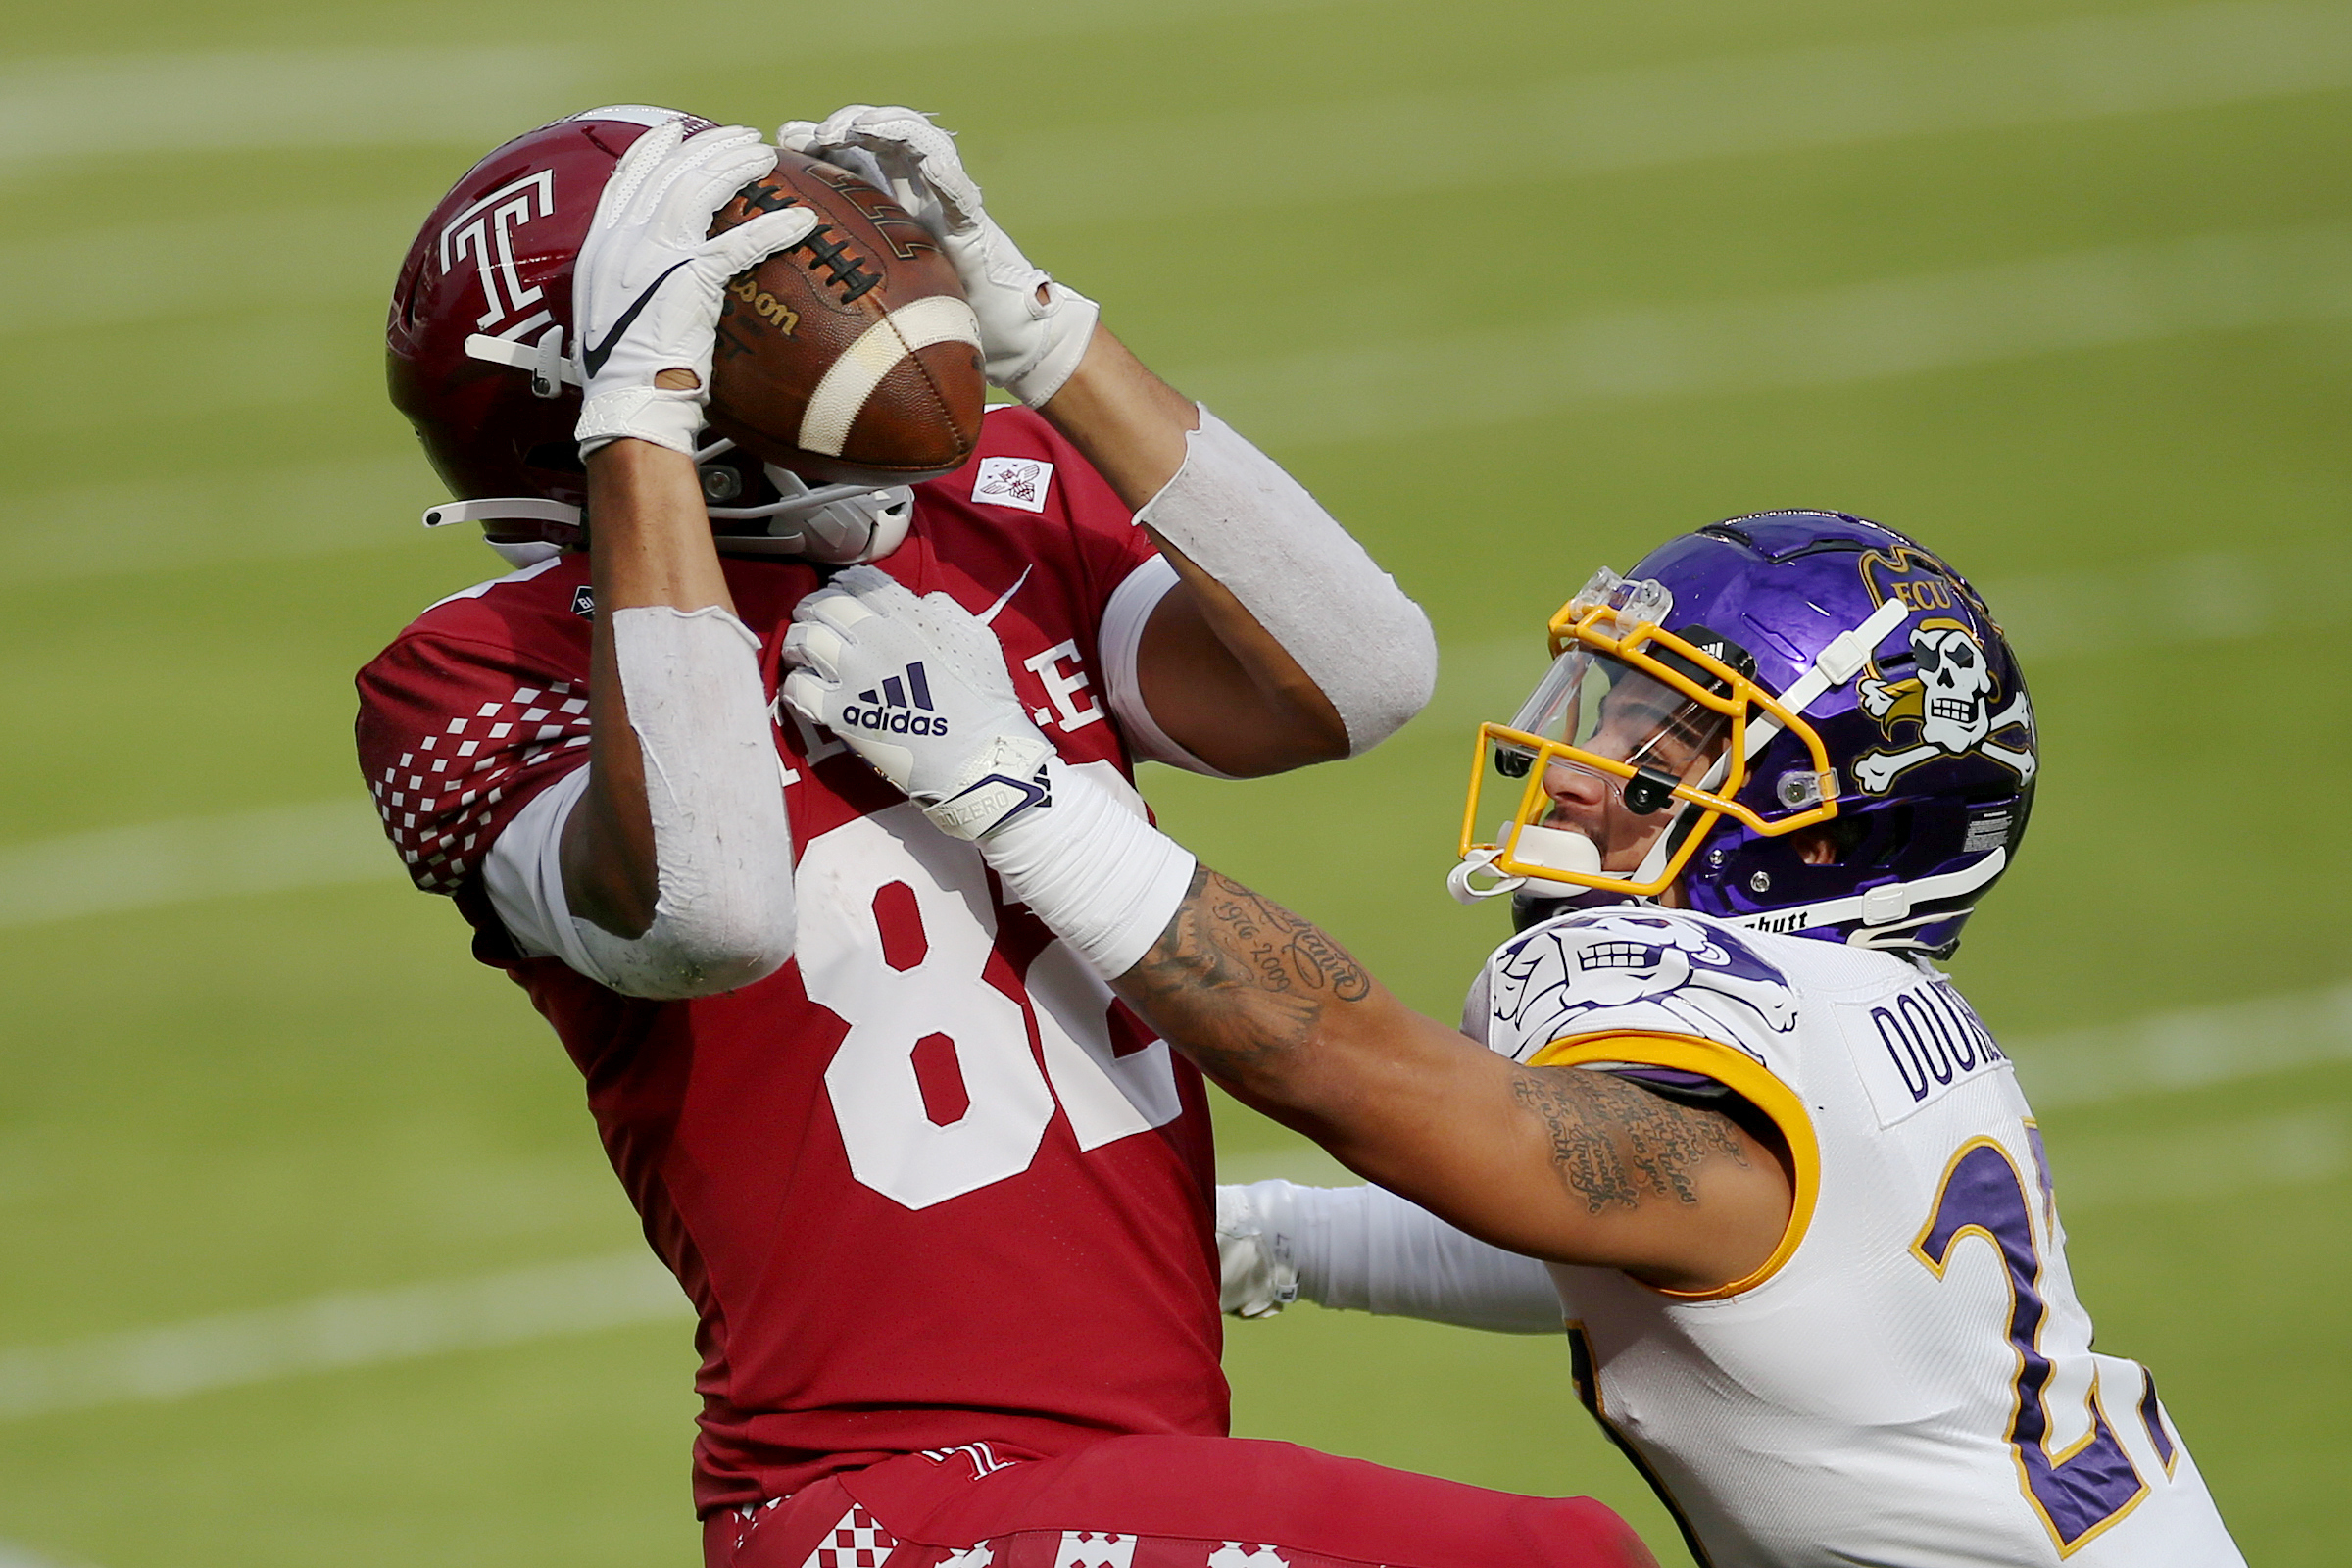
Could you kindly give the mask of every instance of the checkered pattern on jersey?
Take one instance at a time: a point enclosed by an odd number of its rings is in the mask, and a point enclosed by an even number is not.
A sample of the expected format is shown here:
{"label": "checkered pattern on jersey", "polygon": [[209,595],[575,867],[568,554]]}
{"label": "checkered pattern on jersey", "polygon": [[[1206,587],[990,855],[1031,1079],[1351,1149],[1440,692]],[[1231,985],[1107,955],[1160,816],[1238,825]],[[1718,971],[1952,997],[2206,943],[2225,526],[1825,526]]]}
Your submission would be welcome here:
{"label": "checkered pattern on jersey", "polygon": [[[958,1548],[898,1542],[862,1505],[852,1505],[800,1564],[800,1568],[1375,1568],[1369,1564],[1255,1543],[1077,1531],[1023,1531]],[[739,1509],[749,1523],[757,1519],[757,1509]]]}
{"label": "checkered pattern on jersey", "polygon": [[394,759],[371,770],[370,790],[387,831],[420,889],[447,892],[470,874],[491,837],[497,810],[528,770],[589,744],[588,698],[573,682],[558,680],[542,686],[517,686],[504,699],[477,702],[445,719],[439,730],[420,734]]}
{"label": "checkered pattern on jersey", "polygon": [[801,1568],[884,1568],[898,1543],[863,1507],[853,1505],[804,1561]]}
{"label": "checkered pattern on jersey", "polygon": [[1374,1568],[1369,1564],[1262,1544],[1179,1537],[1142,1536],[1084,1531],[1035,1532],[1008,1534],[960,1550],[906,1546],[891,1568]]}

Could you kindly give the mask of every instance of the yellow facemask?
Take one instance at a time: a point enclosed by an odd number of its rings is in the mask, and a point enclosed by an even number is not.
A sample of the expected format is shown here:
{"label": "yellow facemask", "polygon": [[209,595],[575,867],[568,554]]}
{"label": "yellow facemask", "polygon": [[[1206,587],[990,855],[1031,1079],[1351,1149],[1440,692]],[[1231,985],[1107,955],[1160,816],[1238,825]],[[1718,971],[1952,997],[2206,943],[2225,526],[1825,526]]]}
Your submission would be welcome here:
{"label": "yellow facemask", "polygon": [[[1650,898],[1674,882],[1718,819],[1728,816],[1765,837],[1790,833],[1837,816],[1838,783],[1823,743],[1813,727],[1723,656],[1737,653],[1719,641],[1709,646],[1661,629],[1672,597],[1656,582],[1626,582],[1604,568],[1549,620],[1552,666],[1510,725],[1484,723],[1479,728],[1454,880],[1458,895],[1510,891],[1514,880],[1481,890],[1467,881],[1471,871]],[[1777,789],[1781,809],[1766,815],[1736,799],[1749,781],[1750,760],[1782,729],[1796,735],[1809,756],[1812,770],[1784,772]],[[1490,842],[1476,839],[1488,781],[1498,776],[1517,786],[1515,804]],[[1798,710],[1822,689],[1811,677],[1790,690]],[[1603,869],[1608,859],[1626,860],[1640,850],[1640,863],[1624,869]]]}

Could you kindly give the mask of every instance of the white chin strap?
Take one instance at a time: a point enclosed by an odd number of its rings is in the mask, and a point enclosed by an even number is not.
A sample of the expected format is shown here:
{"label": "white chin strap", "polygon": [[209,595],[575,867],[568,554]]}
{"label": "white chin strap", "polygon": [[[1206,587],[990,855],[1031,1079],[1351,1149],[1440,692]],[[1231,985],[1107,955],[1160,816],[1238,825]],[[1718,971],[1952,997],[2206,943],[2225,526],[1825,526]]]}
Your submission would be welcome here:
{"label": "white chin strap", "polygon": [[469,522],[502,521],[543,522],[576,526],[580,522],[581,509],[573,505],[538,498],[493,498],[450,502],[428,509],[421,516],[422,527],[432,529]]}
{"label": "white chin strap", "polygon": [[1849,945],[1863,947],[1897,946],[1912,929],[1968,912],[1967,908],[1932,910],[1922,914],[1912,914],[1920,906],[1967,896],[1986,886],[2006,868],[2007,850],[1996,848],[1975,862],[1956,871],[1869,889],[1857,895],[1725,919],[1727,923],[1746,929],[1775,932],[1795,932],[1850,921],[1861,923],[1847,938]]}

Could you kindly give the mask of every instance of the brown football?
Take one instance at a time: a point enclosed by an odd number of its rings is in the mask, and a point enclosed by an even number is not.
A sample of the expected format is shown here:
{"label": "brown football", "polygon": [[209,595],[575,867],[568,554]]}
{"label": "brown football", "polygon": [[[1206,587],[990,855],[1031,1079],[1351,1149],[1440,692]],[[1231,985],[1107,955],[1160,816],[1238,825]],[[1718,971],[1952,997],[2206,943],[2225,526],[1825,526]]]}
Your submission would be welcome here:
{"label": "brown football", "polygon": [[747,186],[712,221],[714,234],[763,212],[806,205],[823,221],[807,239],[733,279],[718,325],[709,416],[712,432],[812,482],[902,483],[945,472],[966,462],[978,439],[986,390],[977,327],[953,267],[926,228],[888,197],[840,168],[785,150],[773,172]]}

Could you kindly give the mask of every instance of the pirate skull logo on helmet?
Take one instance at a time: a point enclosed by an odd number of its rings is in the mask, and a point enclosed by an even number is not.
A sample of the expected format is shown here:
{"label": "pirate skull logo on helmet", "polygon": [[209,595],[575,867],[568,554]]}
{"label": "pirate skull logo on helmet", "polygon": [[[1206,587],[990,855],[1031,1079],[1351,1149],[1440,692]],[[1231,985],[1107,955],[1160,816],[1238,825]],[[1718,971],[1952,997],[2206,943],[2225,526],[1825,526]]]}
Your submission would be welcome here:
{"label": "pirate skull logo on helmet", "polygon": [[[2023,781],[2032,779],[2036,764],[2031,742],[2032,710],[2024,692],[1997,711],[1998,685],[1978,637],[1961,621],[1935,617],[1912,629],[1908,639],[1917,674],[1891,683],[1874,674],[1859,681],[1859,703],[1892,740],[1895,725],[1907,721],[1917,726],[1916,743],[1906,748],[1869,753],[1857,759],[1853,770],[1856,782],[1868,793],[1883,794],[1902,772],[1937,758],[1975,752],[2013,769]],[[1991,740],[1994,733],[2020,725],[2029,732],[2025,745],[2008,747]]]}

